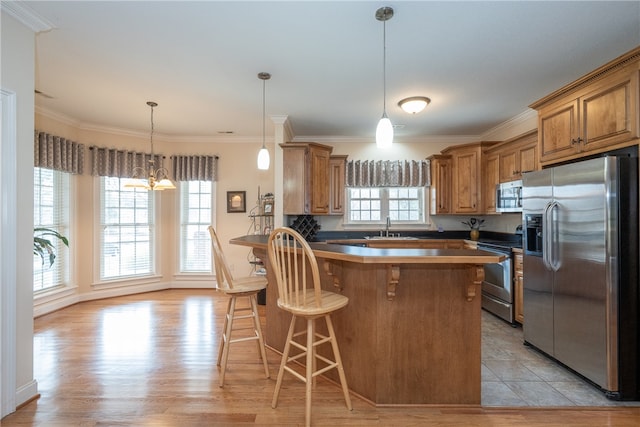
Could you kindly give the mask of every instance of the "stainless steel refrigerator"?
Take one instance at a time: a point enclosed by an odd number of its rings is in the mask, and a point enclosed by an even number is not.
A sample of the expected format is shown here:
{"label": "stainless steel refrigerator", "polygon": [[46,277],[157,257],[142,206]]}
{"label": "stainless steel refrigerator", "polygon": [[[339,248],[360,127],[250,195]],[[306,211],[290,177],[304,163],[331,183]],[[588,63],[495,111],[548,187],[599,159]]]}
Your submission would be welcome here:
{"label": "stainless steel refrigerator", "polygon": [[638,157],[606,156],[523,174],[524,320],[523,329],[525,343],[537,348],[589,380],[606,392],[609,398],[624,400],[640,399],[639,387],[640,363],[638,264]]}

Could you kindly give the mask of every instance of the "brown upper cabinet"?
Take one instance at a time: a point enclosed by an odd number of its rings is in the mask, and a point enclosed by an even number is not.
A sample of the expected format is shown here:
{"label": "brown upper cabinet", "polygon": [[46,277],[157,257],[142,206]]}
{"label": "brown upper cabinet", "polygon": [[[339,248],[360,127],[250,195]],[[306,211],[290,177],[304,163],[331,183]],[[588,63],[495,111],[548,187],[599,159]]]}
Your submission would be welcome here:
{"label": "brown upper cabinet", "polygon": [[431,175],[430,194],[430,215],[445,214],[451,214],[451,184],[452,180],[451,167],[451,156],[441,155],[433,155],[428,158],[430,162]]}
{"label": "brown upper cabinet", "polygon": [[637,144],[639,124],[638,104],[639,99],[640,57],[640,46],[601,67],[591,73],[536,102],[529,107],[538,110],[538,132],[540,161],[543,166],[627,146]]}
{"label": "brown upper cabinet", "polygon": [[496,213],[496,186],[499,181],[499,164],[500,157],[497,153],[489,154],[483,154],[482,177],[482,192],[484,207],[484,213]]}
{"label": "brown upper cabinet", "polygon": [[496,155],[498,158],[498,175],[495,184],[521,179],[522,173],[537,170],[539,170],[538,147],[538,134],[536,128],[523,134],[497,144],[489,148],[484,152],[488,159]]}
{"label": "brown upper cabinet", "polygon": [[330,213],[330,158],[333,147],[315,143],[287,143],[279,145],[283,148],[283,213],[287,215],[298,215],[302,214],[317,215],[325,215]]}
{"label": "brown upper cabinet", "polygon": [[467,144],[449,147],[442,151],[442,154],[451,156],[452,172],[451,205],[451,213],[456,214],[480,214],[484,213],[484,207],[482,204],[482,159],[483,149],[496,143],[494,142],[481,142],[477,143]]}
{"label": "brown upper cabinet", "polygon": [[521,179],[523,173],[538,170],[538,165],[537,144],[538,146],[537,130],[534,130],[505,142],[503,149],[499,154],[499,178],[500,182],[506,182],[514,180]]}
{"label": "brown upper cabinet", "polygon": [[345,213],[345,175],[347,155],[332,155],[329,160],[330,176],[330,214],[340,215]]}

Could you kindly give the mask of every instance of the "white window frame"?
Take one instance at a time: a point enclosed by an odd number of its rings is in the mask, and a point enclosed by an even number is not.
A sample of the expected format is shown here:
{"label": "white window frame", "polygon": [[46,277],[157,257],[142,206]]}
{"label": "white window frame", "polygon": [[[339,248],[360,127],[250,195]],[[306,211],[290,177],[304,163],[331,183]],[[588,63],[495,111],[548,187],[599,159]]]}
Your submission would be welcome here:
{"label": "white window frame", "polygon": [[[399,187],[366,187],[368,188],[375,188],[381,191],[380,200],[381,205],[380,210],[380,220],[351,220],[351,188],[361,189],[365,187],[346,187],[346,206],[344,219],[343,221],[344,225],[351,227],[378,225],[386,225],[387,216],[391,216],[389,212],[389,190]],[[429,201],[428,194],[428,187],[410,187],[418,190],[420,199],[420,219],[415,221],[408,220],[400,220],[391,218],[391,222],[393,227],[400,225],[409,229],[415,227],[424,228],[425,225],[429,225],[430,221],[428,205]]]}
{"label": "white window frame", "polygon": [[[34,228],[39,227],[51,228],[68,238],[70,237],[70,214],[69,210],[70,202],[71,184],[70,173],[44,168],[34,167]],[[48,238],[54,246],[56,258],[53,264],[49,268],[49,263],[46,258],[43,265],[39,256],[34,255],[33,277],[34,295],[38,295],[63,288],[68,287],[70,282],[70,260],[71,256],[70,249],[56,237]],[[47,198],[51,198],[49,207],[43,212],[43,196],[40,183],[43,179],[41,174],[50,175],[47,179],[52,182],[52,193],[44,195]],[[43,275],[49,276],[49,281],[54,280],[49,286],[36,288],[36,284],[45,281]],[[36,181],[36,175],[39,170],[40,176],[40,182]]]}
{"label": "white window frame", "polygon": [[[215,196],[216,192],[216,181],[178,181],[177,212],[178,245],[177,246],[177,265],[176,267],[177,275],[190,276],[205,275],[210,277],[214,274],[214,270],[211,252],[211,242],[208,230],[209,225],[215,224],[216,200]],[[202,232],[202,239],[197,239],[202,243],[202,248],[205,252],[198,255],[200,257],[206,258],[209,265],[209,269],[195,269],[191,270],[186,268],[187,254],[186,242],[187,238],[184,233],[186,227],[198,227],[198,233]],[[211,187],[211,191],[209,203],[209,216],[201,216],[203,212],[199,212],[198,220],[193,221],[193,217],[187,219],[187,211],[190,207],[189,204],[191,200],[188,195],[189,186],[200,185],[203,183],[209,183]],[[199,206],[193,208],[199,211],[206,210]]]}
{"label": "white window frame", "polygon": [[[128,181],[126,178],[107,177],[101,176],[96,179],[97,192],[96,190],[97,202],[96,217],[95,224],[97,224],[95,235],[95,273],[94,284],[101,285],[106,285],[113,283],[130,282],[129,284],[133,285],[148,281],[148,279],[158,277],[156,269],[156,257],[158,253],[157,245],[159,240],[157,234],[157,230],[155,214],[158,210],[156,192],[137,188],[124,188],[124,184]],[[146,225],[138,225],[141,227],[148,227],[149,231],[148,253],[149,261],[146,271],[138,273],[109,276],[103,276],[103,250],[106,246],[106,242],[103,243],[105,227],[109,225],[103,222],[105,186],[107,179],[120,180],[120,185],[119,192],[124,193],[138,193],[148,197],[147,206],[147,220]],[[115,242],[117,248],[117,252],[116,256],[121,257],[121,252],[123,239]],[[122,226],[121,222],[119,225],[112,225],[115,227]],[[120,260],[117,261],[122,265]]]}

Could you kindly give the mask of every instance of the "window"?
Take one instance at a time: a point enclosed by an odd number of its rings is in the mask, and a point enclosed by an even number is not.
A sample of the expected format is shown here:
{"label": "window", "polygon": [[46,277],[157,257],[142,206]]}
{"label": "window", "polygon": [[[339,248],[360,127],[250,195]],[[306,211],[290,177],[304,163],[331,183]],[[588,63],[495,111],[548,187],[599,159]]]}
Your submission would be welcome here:
{"label": "window", "polygon": [[155,272],[154,253],[154,244],[155,234],[153,200],[153,191],[148,191],[141,189],[123,188],[128,179],[102,176],[100,180],[100,192],[101,196],[100,211],[100,280],[111,280],[128,277],[150,275]]}
{"label": "window", "polygon": [[211,244],[209,233],[207,229],[209,225],[213,223],[213,192],[214,184],[210,181],[181,181],[179,185],[180,195],[180,264],[179,268],[181,273],[212,273]]}
{"label": "window", "polygon": [[[68,173],[42,168],[34,167],[34,228],[44,227],[53,229],[68,238],[69,232],[69,177]],[[51,266],[47,260],[43,263],[41,257],[34,255],[33,267],[34,273],[34,292],[39,292],[66,285],[69,280],[69,250],[58,238],[50,238],[51,243],[55,246],[56,261]]]}
{"label": "window", "polygon": [[408,224],[424,224],[426,220],[424,200],[425,187],[386,187],[356,188],[352,187],[347,190],[348,223],[354,224],[361,223],[385,223],[387,216],[392,221]]}

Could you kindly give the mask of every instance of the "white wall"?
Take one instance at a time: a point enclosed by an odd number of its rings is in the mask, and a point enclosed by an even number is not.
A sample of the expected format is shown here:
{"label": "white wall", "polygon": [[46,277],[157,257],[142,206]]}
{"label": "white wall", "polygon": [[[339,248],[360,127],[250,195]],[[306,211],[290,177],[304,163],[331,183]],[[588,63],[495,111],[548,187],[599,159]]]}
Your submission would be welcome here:
{"label": "white wall", "polygon": [[[13,209],[17,215],[16,230],[17,241],[13,242],[17,261],[16,268],[16,283],[2,283],[2,287],[13,287],[16,291],[15,319],[11,319],[16,329],[15,354],[16,358],[15,375],[16,380],[15,403],[19,405],[32,398],[37,394],[37,384],[33,377],[33,283],[32,260],[33,213],[33,152],[34,106],[34,47],[35,37],[34,32],[16,21],[3,10],[1,16],[1,89],[16,93],[17,143],[14,160],[17,171],[17,195],[14,206],[2,206],[3,210]],[[9,161],[2,158],[3,163]]]}

